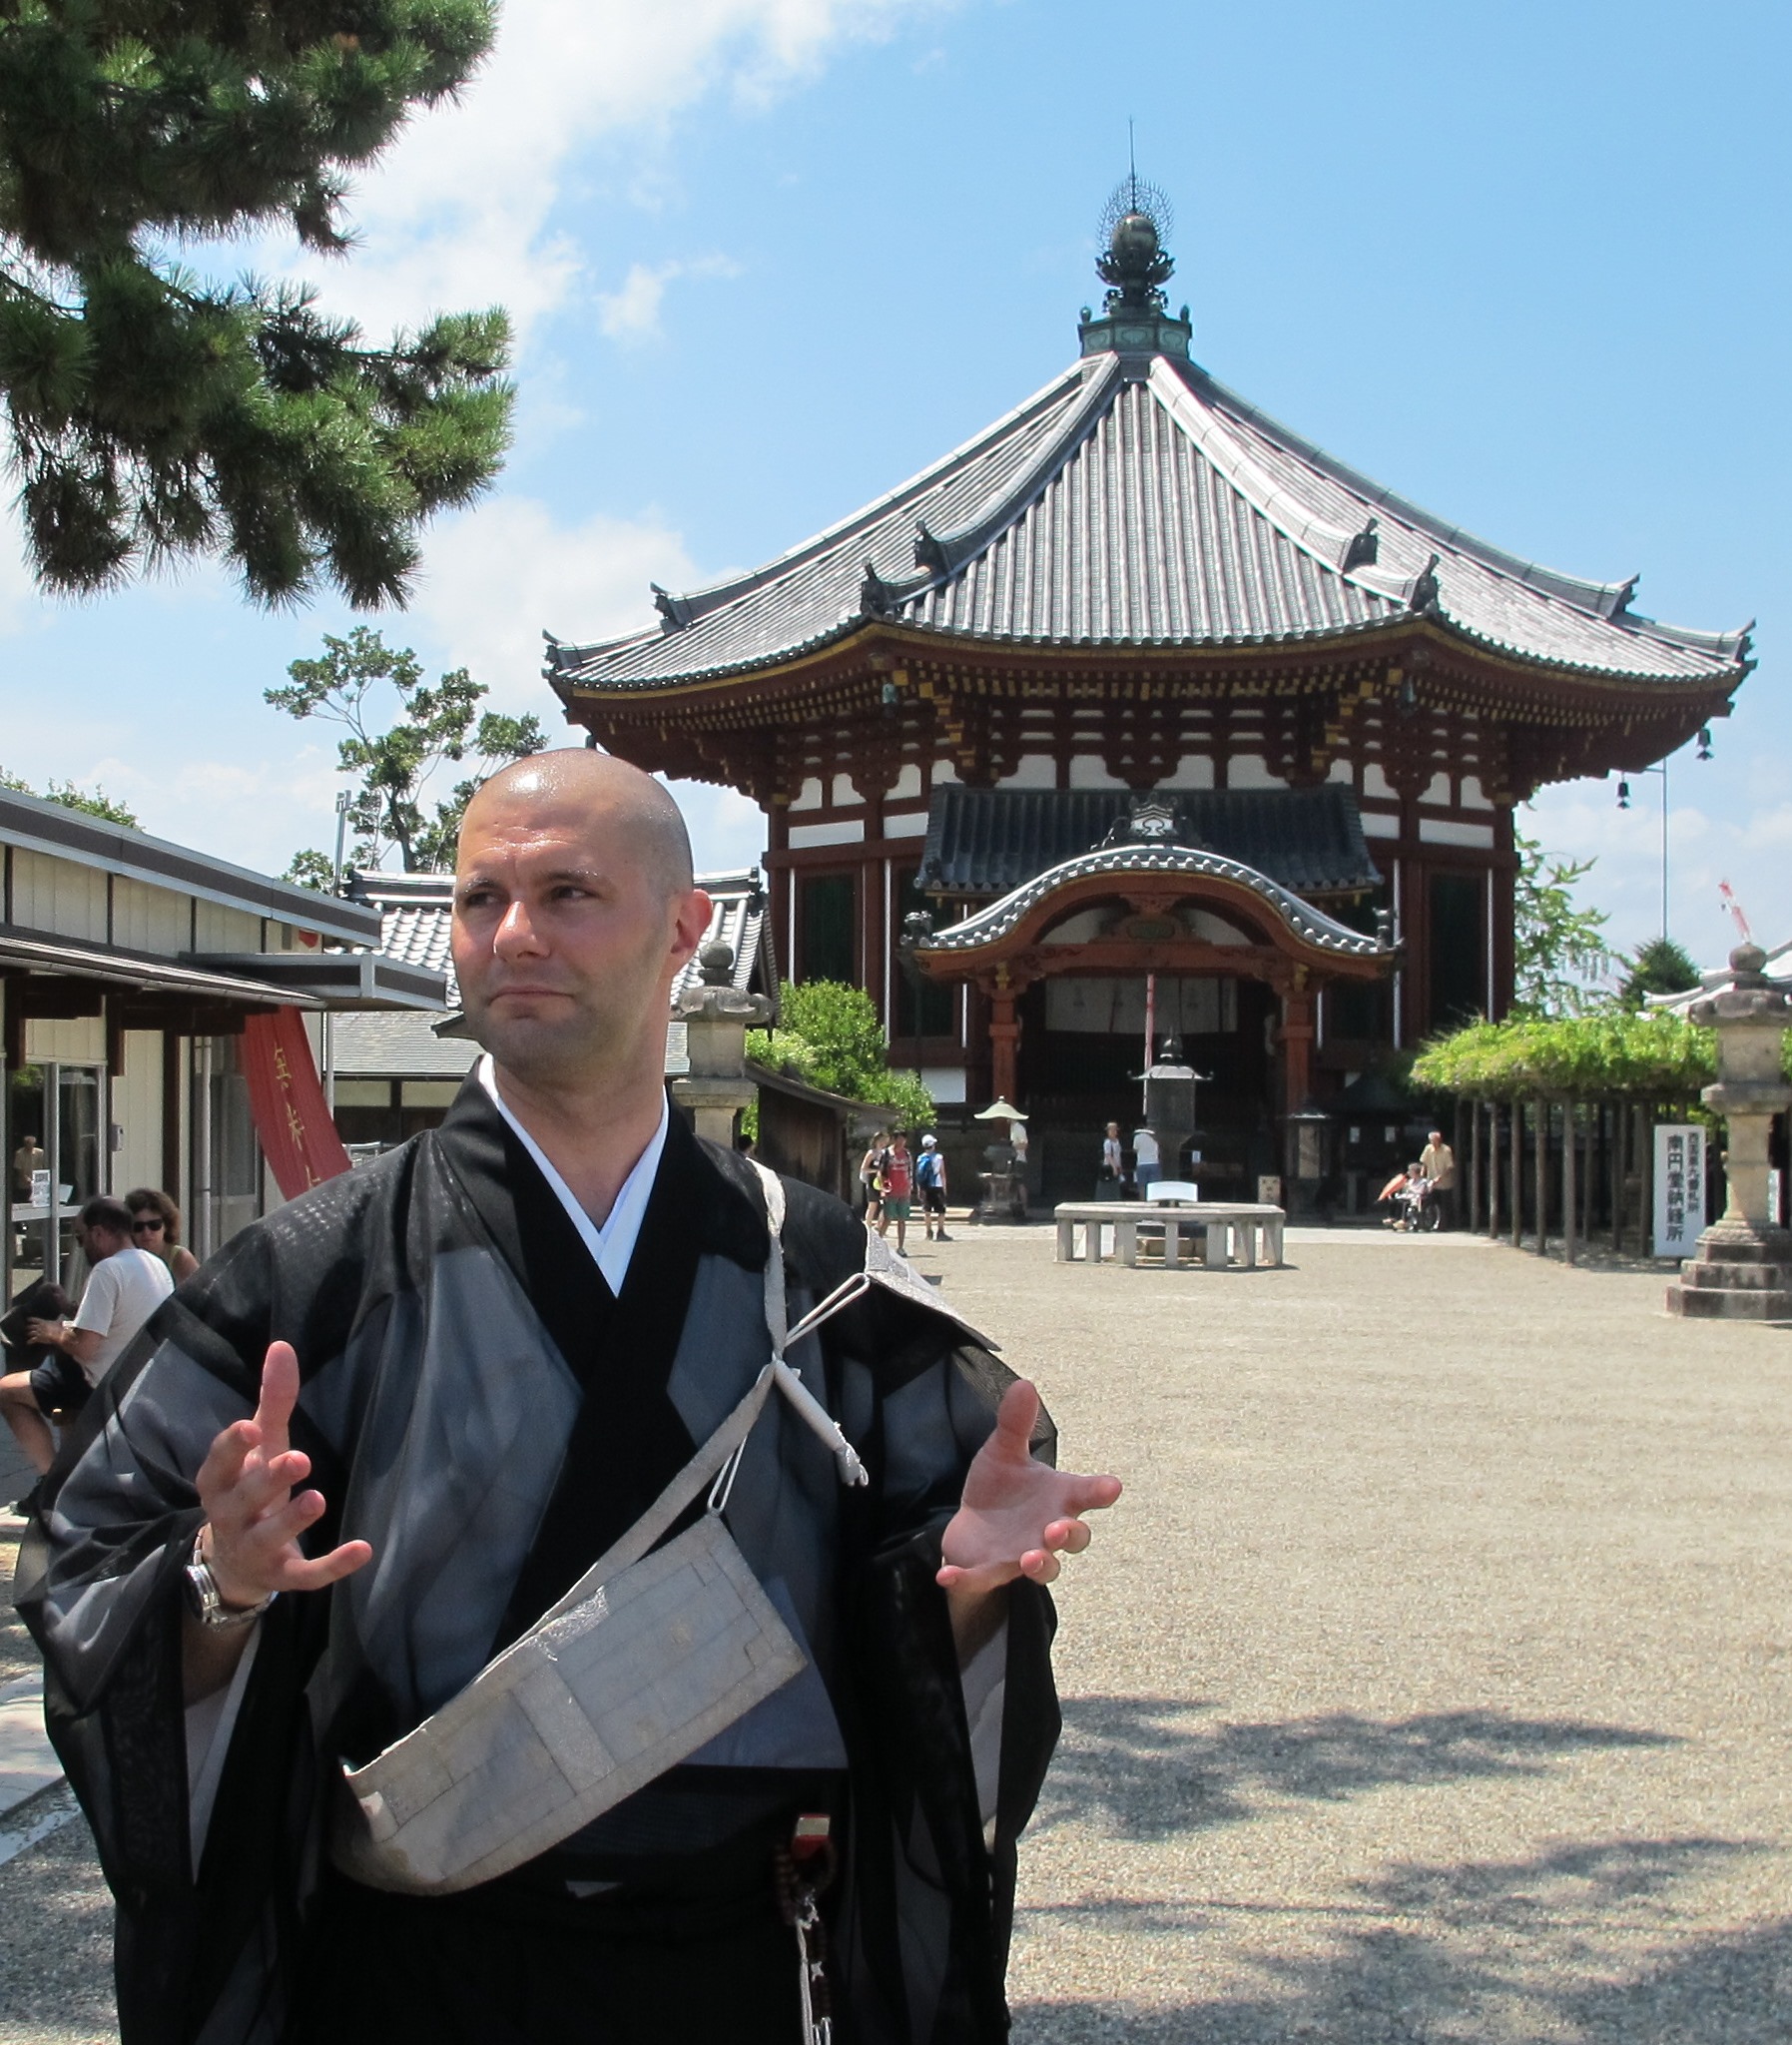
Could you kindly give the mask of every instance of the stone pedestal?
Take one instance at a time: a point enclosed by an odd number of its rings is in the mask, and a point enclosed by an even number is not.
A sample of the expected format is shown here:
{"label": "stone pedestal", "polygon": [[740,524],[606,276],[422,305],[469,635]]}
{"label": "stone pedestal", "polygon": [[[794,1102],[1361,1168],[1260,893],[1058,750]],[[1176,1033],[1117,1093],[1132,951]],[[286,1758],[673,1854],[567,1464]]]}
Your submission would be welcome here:
{"label": "stone pedestal", "polygon": [[1719,1081],[1702,1092],[1704,1103],[1725,1118],[1728,1198],[1724,1215],[1700,1235],[1697,1248],[1665,1295],[1668,1312],[1685,1317],[1768,1323],[1792,1323],[1792,1232],[1778,1226],[1768,1207],[1770,1130],[1773,1117],[1792,1106],[1792,1088],[1782,1074],[1782,1041],[1792,1022],[1792,1001],[1764,977],[1765,953],[1751,944],[1731,952],[1731,982],[1690,1006],[1689,1021],[1716,1029]]}
{"label": "stone pedestal", "polygon": [[765,1027],[772,1018],[772,1004],[763,998],[736,990],[730,983],[734,955],[727,945],[707,946],[699,958],[704,984],[684,990],[674,1001],[673,1018],[685,1023],[688,1074],[672,1079],[670,1090],[677,1104],[691,1111],[697,1135],[732,1148],[736,1115],[756,1098],[757,1088],[745,1070],[745,1035],[748,1029]]}

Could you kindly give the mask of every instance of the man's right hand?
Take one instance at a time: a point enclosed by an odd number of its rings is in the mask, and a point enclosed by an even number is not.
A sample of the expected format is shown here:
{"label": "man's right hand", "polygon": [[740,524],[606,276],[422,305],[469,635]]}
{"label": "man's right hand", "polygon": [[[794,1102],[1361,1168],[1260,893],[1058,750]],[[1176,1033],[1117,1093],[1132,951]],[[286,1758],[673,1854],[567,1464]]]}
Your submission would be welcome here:
{"label": "man's right hand", "polygon": [[320,1558],[305,1558],[298,1538],[325,1512],[325,1501],[316,1490],[295,1490],[310,1473],[309,1458],[289,1445],[289,1427],[300,1387],[297,1357],[291,1344],[276,1341],[267,1352],[258,1408],[253,1419],[235,1423],[216,1438],[196,1481],[207,1522],[200,1546],[226,1606],[248,1609],[275,1594],[320,1589],[350,1574],[370,1561],[373,1549],[364,1541],[347,1541]]}

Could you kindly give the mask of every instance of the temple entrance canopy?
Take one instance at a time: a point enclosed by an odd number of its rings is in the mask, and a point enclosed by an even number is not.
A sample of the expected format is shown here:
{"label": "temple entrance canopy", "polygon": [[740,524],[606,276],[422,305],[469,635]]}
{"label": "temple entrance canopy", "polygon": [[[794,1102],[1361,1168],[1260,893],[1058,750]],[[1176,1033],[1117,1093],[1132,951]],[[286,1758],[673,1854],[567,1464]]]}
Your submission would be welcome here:
{"label": "temple entrance canopy", "polygon": [[[909,925],[914,965],[935,982],[973,984],[988,1005],[992,1091],[1000,1097],[1063,1100],[1110,1089],[1142,1069],[1106,1071],[1115,1056],[1051,1050],[1060,1037],[1110,1038],[1122,1067],[1144,1056],[1147,1035],[1176,1034],[1216,1066],[1212,1120],[1241,1142],[1308,1103],[1317,1008],[1328,987],[1379,984],[1395,963],[1386,938],[1352,929],[1263,873],[1220,852],[1177,842],[1190,836],[1173,802],[1139,800],[1102,846],[1053,865],[943,930],[932,931],[922,916]],[[1042,1054],[1024,1058],[1028,996]]]}

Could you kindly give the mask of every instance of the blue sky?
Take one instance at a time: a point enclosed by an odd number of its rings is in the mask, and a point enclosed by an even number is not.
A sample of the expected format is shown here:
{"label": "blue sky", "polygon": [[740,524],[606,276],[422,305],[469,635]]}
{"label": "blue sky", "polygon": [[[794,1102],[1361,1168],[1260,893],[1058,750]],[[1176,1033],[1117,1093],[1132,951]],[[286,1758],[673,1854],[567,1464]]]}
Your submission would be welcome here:
{"label": "blue sky", "polygon": [[[1792,8],[1716,0],[1695,11],[1644,0],[1219,8],[1152,0],[1109,11],[1049,0],[509,0],[497,55],[460,105],[418,123],[356,195],[361,252],[319,273],[329,303],[381,330],[438,308],[504,302],[520,324],[518,446],[492,496],[436,528],[410,612],[372,621],[435,667],[468,663],[505,707],[556,714],[538,674],[541,629],[591,639],[646,621],[649,578],[677,588],[771,556],[897,481],[1027,395],[1073,356],[1077,308],[1093,297],[1094,224],[1137,120],[1139,165],[1175,203],[1173,300],[1193,306],[1196,356],[1223,380],[1370,473],[1504,547],[1601,580],[1640,571],[1639,611],[1706,628],[1757,620],[1760,661],[1706,765],[1681,754],[1671,770],[1672,931],[1706,959],[1733,942],[1715,890],[1728,877],[1765,940],[1792,937],[1792,721],[1782,680],[1792,552],[1787,134]],[[104,782],[158,832],[270,870],[330,835],[333,744],[262,705],[290,662],[353,620],[331,603],[273,617],[249,611],[217,570],[75,606],[44,605],[0,548],[0,763],[22,775]],[[1659,777],[1642,776],[1627,815],[1607,782],[1547,791],[1530,823],[1551,848],[1599,861],[1587,890],[1628,944],[1659,925]],[[758,814],[736,797],[697,789],[687,799],[702,864],[744,864],[759,848]],[[239,252],[263,270],[294,260],[274,246]]]}

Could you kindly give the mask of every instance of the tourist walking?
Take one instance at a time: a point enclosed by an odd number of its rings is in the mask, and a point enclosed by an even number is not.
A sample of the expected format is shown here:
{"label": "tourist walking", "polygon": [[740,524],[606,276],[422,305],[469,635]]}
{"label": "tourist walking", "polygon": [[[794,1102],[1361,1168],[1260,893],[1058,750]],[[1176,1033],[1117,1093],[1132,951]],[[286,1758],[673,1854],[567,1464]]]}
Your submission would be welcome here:
{"label": "tourist walking", "polygon": [[863,1205],[863,1217],[868,1228],[879,1229],[883,1216],[883,1169],[889,1146],[889,1131],[878,1129],[860,1162],[859,1173]]}
{"label": "tourist walking", "polygon": [[934,1133],[925,1133],[921,1138],[921,1152],[914,1165],[915,1184],[920,1192],[925,1233],[928,1240],[946,1241],[946,1167]]}
{"label": "tourist walking", "polygon": [[1135,1179],[1138,1197],[1147,1197],[1149,1187],[1161,1174],[1159,1145],[1156,1136],[1149,1128],[1140,1127],[1135,1130],[1133,1141]]}
{"label": "tourist walking", "polygon": [[181,1242],[182,1218],[180,1210],[167,1193],[157,1188],[140,1187],[126,1194],[124,1203],[131,1213],[133,1240],[136,1246],[160,1257],[167,1265],[174,1283],[179,1285],[199,1269],[199,1259]]}
{"label": "tourist walking", "polygon": [[1120,1138],[1119,1123],[1111,1120],[1106,1124],[1098,1176],[1101,1184],[1118,1187],[1125,1175],[1124,1149]]}
{"label": "tourist walking", "polygon": [[893,1135],[890,1148],[884,1153],[881,1175],[883,1186],[881,1216],[877,1233],[887,1236],[891,1222],[896,1224],[897,1253],[905,1251],[905,1229],[910,1214],[913,1183],[913,1162],[906,1146],[905,1133],[898,1128]]}
{"label": "tourist walking", "polygon": [[1430,1184],[1429,1199],[1436,1211],[1436,1227],[1448,1229],[1454,1226],[1457,1191],[1457,1162],[1453,1148],[1445,1141],[1442,1131],[1432,1130],[1419,1161],[1421,1171]]}

